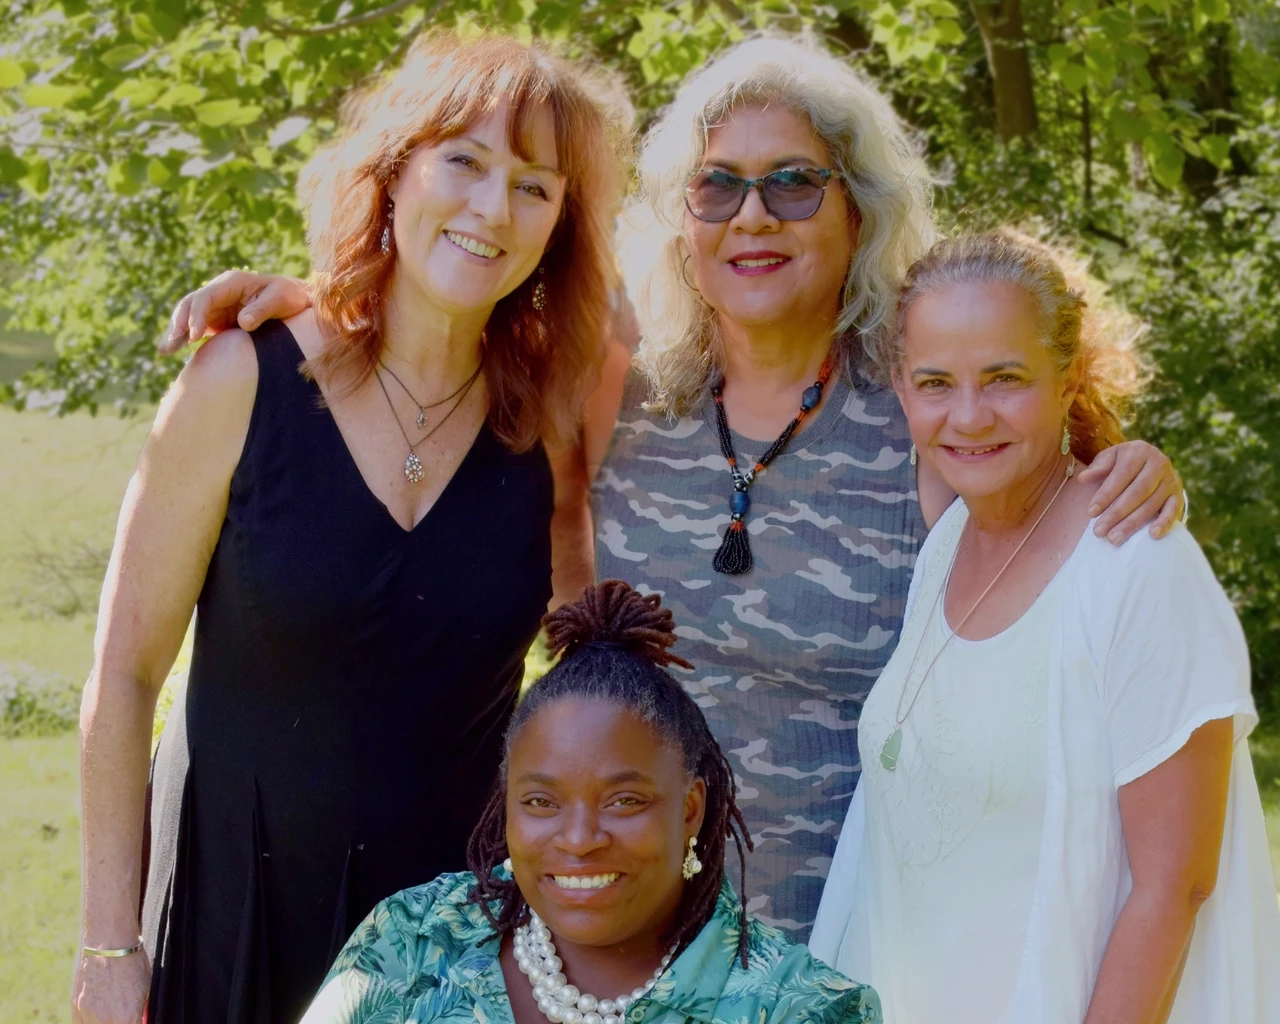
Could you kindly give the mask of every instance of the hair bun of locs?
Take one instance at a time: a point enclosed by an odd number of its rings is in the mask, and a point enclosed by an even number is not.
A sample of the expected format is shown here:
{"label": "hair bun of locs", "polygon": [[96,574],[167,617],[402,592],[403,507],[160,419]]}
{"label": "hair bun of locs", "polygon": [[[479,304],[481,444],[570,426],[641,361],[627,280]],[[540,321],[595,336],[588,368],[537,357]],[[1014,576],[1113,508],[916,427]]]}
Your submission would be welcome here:
{"label": "hair bun of locs", "polygon": [[659,595],[642,595],[622,580],[611,579],[587,588],[579,601],[567,604],[545,616],[543,623],[546,630],[549,650],[553,655],[562,652],[568,658],[587,645],[625,650],[662,668],[672,664],[691,669],[691,663],[669,651],[677,640],[672,610],[660,607]]}

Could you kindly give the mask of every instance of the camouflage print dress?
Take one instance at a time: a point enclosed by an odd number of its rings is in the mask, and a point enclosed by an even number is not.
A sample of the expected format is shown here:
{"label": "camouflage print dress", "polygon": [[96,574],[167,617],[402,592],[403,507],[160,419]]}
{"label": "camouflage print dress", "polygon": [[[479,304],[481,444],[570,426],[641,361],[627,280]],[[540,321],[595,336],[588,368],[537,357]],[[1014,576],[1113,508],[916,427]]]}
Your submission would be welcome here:
{"label": "camouflage print dress", "polygon": [[[750,912],[801,941],[808,937],[846,808],[860,773],[856,725],[863,702],[898,641],[912,567],[925,533],[909,459],[906,422],[893,392],[834,379],[816,416],[751,487],[747,522],[755,568],[741,577],[718,574],[710,564],[728,523],[731,477],[719,447],[712,401],[675,423],[643,409],[644,383],[632,374],[608,453],[594,486],[597,576],[624,579],[644,592],[658,592],[675,616],[682,654],[696,666],[694,671],[675,670],[702,708],[738,775],[740,803],[757,847],[749,862]],[[739,464],[750,464],[769,444],[733,435]]]}

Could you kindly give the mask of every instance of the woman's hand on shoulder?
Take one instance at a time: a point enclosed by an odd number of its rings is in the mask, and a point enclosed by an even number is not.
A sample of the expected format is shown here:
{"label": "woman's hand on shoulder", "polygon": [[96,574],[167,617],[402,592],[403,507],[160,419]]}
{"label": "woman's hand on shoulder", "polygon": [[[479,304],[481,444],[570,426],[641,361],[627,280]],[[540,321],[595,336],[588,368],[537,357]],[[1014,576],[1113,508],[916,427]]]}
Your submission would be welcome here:
{"label": "woman's hand on shoulder", "polygon": [[305,281],[283,276],[258,274],[248,271],[227,271],[182,298],[172,313],[169,335],[157,346],[164,355],[174,353],[184,345],[215,333],[237,327],[249,331],[270,319],[285,319],[306,310],[312,302]]}
{"label": "woman's hand on shoulder", "polygon": [[1079,474],[1079,481],[1086,483],[1100,483],[1089,509],[1090,516],[1099,516],[1094,533],[1120,546],[1140,529],[1146,526],[1152,537],[1158,538],[1167,534],[1182,514],[1184,506],[1183,484],[1169,458],[1159,449],[1144,441],[1136,440],[1115,445],[1098,454],[1091,465]]}

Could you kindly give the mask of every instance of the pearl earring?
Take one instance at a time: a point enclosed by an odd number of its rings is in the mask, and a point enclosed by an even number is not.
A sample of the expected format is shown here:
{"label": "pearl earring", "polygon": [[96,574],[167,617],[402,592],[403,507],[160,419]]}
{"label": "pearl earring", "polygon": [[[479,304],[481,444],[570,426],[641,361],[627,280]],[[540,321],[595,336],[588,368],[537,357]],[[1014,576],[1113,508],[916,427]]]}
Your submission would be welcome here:
{"label": "pearl earring", "polygon": [[505,870],[510,873],[513,871],[513,864],[512,859],[509,857],[504,860],[502,865]]}
{"label": "pearl earring", "polygon": [[918,460],[918,456],[916,447],[914,443],[910,446],[909,457],[909,463],[913,466],[917,465]]}
{"label": "pearl earring", "polygon": [[682,876],[687,882],[703,870],[703,865],[694,852],[697,841],[696,836],[690,836],[688,843],[688,851],[682,865]]}

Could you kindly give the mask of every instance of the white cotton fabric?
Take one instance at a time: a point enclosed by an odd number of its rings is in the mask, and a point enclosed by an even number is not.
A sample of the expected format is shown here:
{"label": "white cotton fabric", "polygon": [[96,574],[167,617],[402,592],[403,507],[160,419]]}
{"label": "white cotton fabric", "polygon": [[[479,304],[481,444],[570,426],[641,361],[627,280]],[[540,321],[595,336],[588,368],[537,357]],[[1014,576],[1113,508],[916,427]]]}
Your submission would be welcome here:
{"label": "white cotton fabric", "polygon": [[[1035,628],[1046,636],[1025,642],[1031,656],[1047,648],[1043,807],[1030,905],[1024,912],[1025,872],[970,859],[969,868],[948,872],[954,886],[972,882],[977,896],[963,911],[965,891],[913,914],[909,931],[900,926],[903,874],[901,849],[884,840],[921,812],[875,798],[902,785],[896,778],[885,791],[879,753],[890,728],[876,712],[874,691],[858,727],[863,775],[844,826],[810,942],[814,955],[881,992],[887,1024],[918,1024],[1008,1021],[1020,1024],[1081,1024],[1110,933],[1132,884],[1115,791],[1176,754],[1196,727],[1221,717],[1234,719],[1235,747],[1217,887],[1201,909],[1170,1023],[1269,1024],[1280,1021],[1280,920],[1258,792],[1245,739],[1258,720],[1250,694],[1247,649],[1234,611],[1191,535],[1178,527],[1160,542],[1143,532],[1118,549],[1088,531],[1028,617],[1053,609]],[[958,500],[929,534],[916,567],[901,644],[882,677],[890,696],[934,615],[933,600],[953,559],[968,511]],[[1001,979],[985,987],[964,983],[932,961],[938,935],[947,935],[980,977]],[[939,759],[931,748],[919,747],[918,788],[928,800]],[[1009,899],[993,911],[1004,925],[993,930],[983,918],[1004,878]],[[987,683],[1008,690],[1027,666],[1007,661],[992,667],[1012,678]],[[897,772],[911,771],[909,739],[919,702],[908,720]],[[981,829],[975,827],[929,869],[942,870]],[[1007,924],[1017,914],[1026,918],[1019,935]],[[1012,966],[1008,982],[988,961]],[[968,764],[970,797],[978,765]],[[953,658],[948,650],[933,671]]]}

